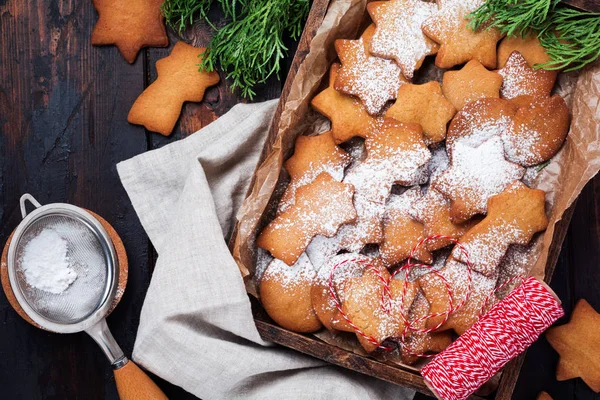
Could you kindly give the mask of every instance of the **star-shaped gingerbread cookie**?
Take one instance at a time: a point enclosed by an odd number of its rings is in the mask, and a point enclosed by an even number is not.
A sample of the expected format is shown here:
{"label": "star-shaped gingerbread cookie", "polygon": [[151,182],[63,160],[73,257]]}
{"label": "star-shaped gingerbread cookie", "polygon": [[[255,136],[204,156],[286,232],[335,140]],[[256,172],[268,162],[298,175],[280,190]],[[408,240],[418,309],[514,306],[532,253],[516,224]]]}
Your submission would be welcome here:
{"label": "star-shaped gingerbread cookie", "polygon": [[351,161],[351,156],[336,145],[332,132],[328,131],[316,136],[299,136],[296,140],[294,154],[285,163],[285,168],[289,173],[291,178],[290,182],[283,195],[278,206],[278,212],[284,211],[294,204],[296,191],[299,187],[303,186],[313,181],[317,176],[323,172],[329,173],[332,177],[338,181],[343,180],[344,169]]}
{"label": "star-shaped gingerbread cookie", "polygon": [[336,143],[342,143],[356,136],[362,137],[366,137],[373,124],[376,124],[376,119],[367,113],[364,107],[358,99],[343,94],[334,89],[334,84],[341,64],[335,63],[331,66],[329,80],[329,87],[318,94],[312,99],[311,104],[317,111],[330,119],[332,127],[331,130]]}
{"label": "star-shaped gingerbread cookie", "polygon": [[384,285],[378,276],[371,270],[367,270],[362,277],[349,279],[343,283],[342,309],[349,319],[366,335],[373,339],[372,342],[357,332],[358,341],[367,352],[372,352],[389,337],[400,337],[405,328],[405,318],[417,293],[417,285],[398,279],[392,279],[389,284],[391,294],[386,302],[387,310],[382,307],[382,296],[384,289]]}
{"label": "star-shaped gingerbread cookie", "polygon": [[357,215],[352,201],[354,188],[350,185],[339,182],[325,172],[317,176],[314,181],[297,189],[295,203],[285,211],[276,216],[274,220],[266,226],[257,239],[257,246],[269,251],[274,257],[283,261],[290,266],[294,264],[305,250],[313,237],[318,234],[330,237],[336,234],[340,225],[354,221]]}
{"label": "star-shaped gingerbread cookie", "polygon": [[395,100],[399,87],[407,81],[403,78],[401,70],[394,61],[381,58],[370,55],[369,49],[375,28],[372,24],[358,40],[344,40],[340,39],[335,41],[335,48],[342,64],[335,81],[334,88],[343,93],[354,96],[360,99],[368,113],[372,115],[378,114],[389,100]]}
{"label": "star-shaped gingerbread cookie", "polygon": [[166,136],[170,135],[180,115],[182,107],[185,101],[199,102],[203,99],[206,88],[219,82],[219,75],[215,72],[198,71],[199,56],[204,52],[204,48],[197,48],[183,42],[177,42],[169,56],[157,61],[156,66],[158,74],[157,80],[147,87],[141,95],[137,98],[128,115],[128,122],[145,126],[148,130],[161,133]]}
{"label": "star-shaped gingerbread cookie", "polygon": [[557,380],[561,381],[580,377],[596,393],[600,392],[600,359],[597,352],[600,347],[600,316],[586,300],[580,299],[576,305],[568,324],[551,328],[546,332],[546,338],[554,349],[559,353],[560,357],[556,374]]}
{"label": "star-shaped gingerbread cookie", "polygon": [[[424,226],[420,222],[416,221],[411,217],[410,212],[414,204],[421,196],[419,187],[410,189],[399,195],[392,195],[386,205],[386,212],[383,221],[383,240],[380,245],[380,257],[384,264],[388,267],[395,265],[408,258],[413,248],[418,242],[424,238]],[[417,249],[414,259],[427,263],[432,261],[432,255],[422,246]]]}
{"label": "star-shaped gingerbread cookie", "polygon": [[[527,245],[535,233],[546,229],[548,222],[545,211],[545,192],[538,189],[531,189],[519,181],[515,181],[501,193],[490,198],[488,202],[488,214],[481,222],[473,227],[461,237],[459,241],[468,254],[473,270],[488,276],[498,276],[497,268],[505,254],[511,244]],[[460,249],[455,248],[452,255],[461,262],[467,261]]]}
{"label": "star-shaped gingerbread cookie", "polygon": [[392,107],[390,107],[386,113],[386,117],[390,117],[404,123],[419,123],[422,127],[425,140],[428,145],[439,142],[445,139],[447,127],[448,123],[456,113],[456,109],[446,98],[443,94],[439,82],[432,81],[421,85],[407,84],[401,86],[398,93],[396,101]]}
{"label": "star-shaped gingerbread cookie", "polygon": [[549,96],[556,80],[558,72],[549,70],[531,68],[527,61],[518,51],[514,51],[510,55],[504,67],[497,71],[503,78],[502,87],[500,93],[503,98],[512,99],[519,96],[526,95],[541,97],[545,97]]}
{"label": "star-shaped gingerbread cookie", "polygon": [[461,69],[457,71],[448,71],[444,73],[443,78],[442,89],[445,96],[457,110],[461,110],[466,104],[484,98],[499,98],[500,89],[502,84],[502,76],[495,72],[487,70],[481,63],[475,60],[471,60]]}
{"label": "star-shaped gingerbread cookie", "polygon": [[505,159],[502,141],[500,137],[493,137],[477,147],[471,147],[461,141],[454,144],[450,168],[439,175],[439,176],[431,185],[437,190],[452,200],[450,215],[453,223],[461,223],[478,214],[485,214],[487,210],[487,202],[489,198],[500,193],[513,182],[521,179],[525,172],[524,168]]}
{"label": "star-shaped gingerbread cookie", "polygon": [[439,9],[438,13],[424,22],[422,28],[425,34],[440,44],[435,63],[439,68],[449,68],[475,59],[488,68],[496,68],[496,45],[502,36],[496,28],[488,29],[484,28],[474,31],[469,28],[467,16],[484,3],[484,0],[437,0]]}
{"label": "star-shaped gingerbread cookie", "polygon": [[[452,329],[460,336],[477,321],[481,313],[486,311],[498,301],[493,294],[496,283],[496,277],[487,277],[472,270],[471,275],[471,283],[469,291],[468,267],[450,256],[443,268],[439,269],[439,274],[444,278],[450,287],[454,306],[463,305],[449,315],[446,321],[437,331]],[[444,313],[449,309],[450,301],[448,297],[448,289],[442,279],[433,273],[429,273],[419,278],[418,283],[430,305],[430,314]],[[431,329],[436,327],[444,320],[444,316],[427,319],[427,328]]]}
{"label": "star-shaped gingerbread cookie", "polygon": [[409,79],[413,78],[414,73],[421,65],[425,57],[436,53],[440,46],[424,34],[421,28],[422,23],[437,12],[437,5],[419,0],[392,0],[367,3],[367,9],[376,26],[375,33],[372,38],[370,50],[373,55],[384,58],[394,60],[400,67],[404,76]]}
{"label": "star-shaped gingerbread cookie", "polygon": [[91,40],[93,45],[116,45],[123,56],[129,63],[133,63],[141,47],[165,47],[169,44],[164,23],[164,18],[161,12],[161,6],[164,0],[130,0],[125,2],[117,0],[92,0],[99,15],[99,19],[94,28]]}

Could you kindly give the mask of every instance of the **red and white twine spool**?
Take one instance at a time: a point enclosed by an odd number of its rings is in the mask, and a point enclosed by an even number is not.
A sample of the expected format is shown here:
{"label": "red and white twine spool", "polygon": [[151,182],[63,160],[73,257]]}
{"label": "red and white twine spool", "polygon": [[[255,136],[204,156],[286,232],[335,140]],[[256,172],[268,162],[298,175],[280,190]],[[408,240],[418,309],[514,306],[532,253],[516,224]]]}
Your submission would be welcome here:
{"label": "red and white twine spool", "polygon": [[421,371],[426,382],[438,398],[445,400],[460,400],[465,399],[500,370],[507,363],[526,349],[549,327],[559,318],[565,315],[560,302],[547,286],[533,277],[529,277],[505,298],[494,306],[469,329],[445,350],[433,358]]}

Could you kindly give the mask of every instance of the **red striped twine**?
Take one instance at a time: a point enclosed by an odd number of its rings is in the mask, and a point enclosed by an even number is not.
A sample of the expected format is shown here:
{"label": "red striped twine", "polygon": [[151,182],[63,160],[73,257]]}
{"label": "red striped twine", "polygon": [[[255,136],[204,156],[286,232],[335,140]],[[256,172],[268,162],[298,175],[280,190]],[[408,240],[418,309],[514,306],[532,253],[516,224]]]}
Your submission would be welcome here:
{"label": "red striped twine", "polygon": [[433,358],[431,362],[421,369],[421,373],[428,385],[441,400],[464,400],[500,370],[507,363],[526,349],[549,327],[559,318],[563,316],[564,312],[559,301],[547,287],[535,278],[529,277],[503,300],[497,304],[476,323],[445,350]]}

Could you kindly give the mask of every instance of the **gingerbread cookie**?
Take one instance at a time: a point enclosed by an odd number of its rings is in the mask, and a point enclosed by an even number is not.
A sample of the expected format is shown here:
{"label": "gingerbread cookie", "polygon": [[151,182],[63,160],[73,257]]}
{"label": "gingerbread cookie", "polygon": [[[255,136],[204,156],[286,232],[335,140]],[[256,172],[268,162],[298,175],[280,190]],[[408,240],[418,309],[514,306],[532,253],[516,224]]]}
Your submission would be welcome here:
{"label": "gingerbread cookie", "polygon": [[357,210],[358,218],[356,223],[342,228],[342,247],[350,251],[359,251],[366,243],[379,243],[383,238],[383,231],[381,222],[385,208],[385,203],[391,191],[392,185],[396,183],[405,185],[413,180],[416,170],[426,164],[430,158],[431,154],[424,142],[421,127],[416,124],[403,124],[387,117],[380,125],[366,140],[367,158],[346,174],[343,182],[352,184],[355,188],[354,204]]}
{"label": "gingerbread cookie", "polygon": [[[453,303],[455,306],[463,304],[463,306],[451,313],[443,325],[437,331],[452,329],[459,335],[463,333],[477,321],[481,313],[486,311],[499,300],[493,294],[496,283],[496,277],[487,277],[472,270],[471,275],[471,283],[469,291],[469,274],[467,265],[449,257],[443,268],[439,270],[439,274],[445,279],[451,290]],[[448,296],[448,289],[445,282],[437,275],[430,273],[419,278],[418,283],[430,305],[430,314],[445,313],[449,308],[450,300]],[[437,326],[444,320],[444,316],[427,319],[427,328],[431,329]]]}
{"label": "gingerbread cookie", "polygon": [[350,278],[341,285],[343,289],[342,306],[343,311],[356,327],[366,335],[373,339],[378,343],[373,343],[357,332],[358,341],[367,352],[373,352],[387,339],[393,337],[401,337],[405,329],[405,318],[416,295],[417,291],[416,285],[399,279],[392,279],[389,285],[390,295],[385,304],[388,310],[384,310],[382,306],[382,298],[384,286],[379,276],[369,269],[359,278]]}
{"label": "gingerbread cookie", "polygon": [[124,58],[130,63],[134,62],[140,49],[144,47],[168,47],[168,38],[164,23],[164,18],[161,12],[161,6],[164,0],[132,0],[125,2],[117,0],[93,0],[93,4],[99,15],[99,18],[92,33],[91,41],[93,45],[116,45]]}
{"label": "gingerbread cookie", "polygon": [[[488,214],[481,222],[473,227],[461,237],[459,241],[468,254],[473,270],[488,276],[497,276],[497,267],[511,244],[527,245],[535,233],[546,229],[548,222],[545,211],[545,192],[537,189],[531,189],[519,181],[515,181],[501,193],[490,198],[488,202]],[[466,263],[466,258],[457,246],[451,254],[458,260]]]}
{"label": "gingerbread cookie", "polygon": [[482,64],[475,60],[471,60],[461,69],[457,71],[448,71],[444,73],[443,78],[442,89],[445,96],[457,110],[461,110],[466,104],[484,98],[499,98],[503,79],[501,75],[495,72],[487,70]]}
{"label": "gingerbread cookie", "polygon": [[145,126],[148,130],[160,133],[166,136],[170,135],[179,117],[184,101],[198,102],[202,100],[207,87],[217,84],[220,79],[216,72],[198,72],[199,55],[204,52],[204,48],[197,48],[182,42],[177,42],[169,56],[158,61],[156,65],[158,76],[157,80],[147,87],[141,95],[137,98],[130,111],[127,120],[131,123]]}
{"label": "gingerbread cookie", "polygon": [[513,117],[517,111],[518,107],[514,102],[503,99],[488,98],[479,100],[468,104],[460,111],[456,115],[450,124],[448,131],[446,143],[449,157],[451,160],[455,143],[459,141],[471,147],[476,147],[493,137],[501,137],[501,134],[508,129]]}
{"label": "gingerbread cookie", "polygon": [[291,178],[290,182],[281,199],[278,206],[278,212],[282,212],[288,209],[295,201],[296,190],[300,187],[312,182],[317,176],[323,172],[329,173],[335,180],[340,181],[343,179],[344,169],[351,161],[351,156],[336,145],[332,132],[328,131],[316,136],[299,136],[296,140],[294,154],[285,163],[285,167]]}
{"label": "gingerbread cookie", "polygon": [[484,0],[437,0],[439,8],[438,13],[424,22],[422,26],[423,32],[440,45],[435,61],[435,65],[441,68],[449,68],[475,59],[488,68],[496,68],[496,45],[502,36],[496,28],[489,29],[483,28],[473,32],[468,26],[469,20],[467,16],[484,3]]}
{"label": "gingerbread cookie", "polygon": [[370,52],[376,56],[394,60],[401,69],[404,76],[409,79],[413,78],[414,71],[420,67],[425,57],[436,53],[440,46],[425,35],[421,28],[422,23],[437,12],[437,5],[419,0],[392,0],[367,3],[367,9],[376,26],[376,29],[371,41]]}
{"label": "gingerbread cookie", "polygon": [[[458,239],[467,232],[476,221],[471,221],[460,224],[453,223],[450,216],[451,201],[432,187],[429,187],[427,193],[415,202],[410,213],[412,217],[423,225],[423,236],[427,237],[435,235],[442,235],[456,239]],[[450,245],[453,242],[447,239],[440,238],[427,241],[423,246],[428,251],[434,251]]]}
{"label": "gingerbread cookie", "polygon": [[275,322],[284,328],[297,332],[313,332],[319,330],[322,326],[312,307],[311,292],[312,285],[317,273],[304,253],[292,267],[279,260],[273,260],[267,268],[261,280],[259,291],[261,301],[266,311]]}
{"label": "gingerbread cookie", "polygon": [[[419,187],[408,190],[401,195],[392,195],[389,200],[386,206],[386,213],[383,220],[383,240],[380,245],[380,257],[383,263],[388,267],[395,265],[408,258],[413,248],[418,242],[424,238],[424,225],[416,221],[411,217],[410,212],[414,204],[422,196]],[[427,263],[432,262],[432,255],[423,247],[419,247],[414,255],[414,259]]]}
{"label": "gingerbread cookie", "polygon": [[461,141],[454,144],[450,168],[442,173],[432,184],[434,188],[451,199],[452,203],[450,211],[451,220],[455,223],[461,223],[478,214],[485,214],[487,210],[487,202],[490,197],[500,193],[513,182],[521,179],[525,172],[524,168],[505,159],[502,141],[499,137],[493,137],[477,147],[471,147]]}
{"label": "gingerbread cookie", "polygon": [[398,92],[397,99],[393,106],[388,109],[386,116],[403,123],[417,123],[422,126],[426,144],[430,145],[445,140],[447,125],[456,112],[454,106],[446,99],[438,82],[432,81],[421,85],[406,84],[401,86]]}
{"label": "gingerbread cookie", "polygon": [[369,50],[375,29],[374,25],[371,25],[358,40],[335,40],[335,47],[342,64],[334,84],[335,90],[354,96],[360,99],[368,113],[372,115],[378,114],[388,101],[395,99],[399,88],[406,81],[403,77],[400,69],[395,62],[370,55]]}
{"label": "gingerbread cookie", "polygon": [[353,186],[338,182],[327,173],[320,173],[313,182],[297,189],[295,203],[284,212],[280,213],[272,222],[267,225],[257,238],[257,246],[269,251],[272,255],[289,265],[293,265],[304,251],[314,236],[318,234],[330,237],[335,235],[340,225],[354,221],[357,215],[352,203],[353,191]]}
{"label": "gingerbread cookie", "polygon": [[556,373],[557,380],[561,381],[581,377],[586,384],[596,393],[600,392],[600,358],[596,355],[600,344],[600,316],[586,300],[580,299],[576,305],[568,324],[551,328],[546,332],[546,338],[554,349],[559,353],[560,357]]}
{"label": "gingerbread cookie", "polygon": [[332,331],[340,331],[355,332],[351,325],[346,321],[338,310],[334,301],[331,296],[329,284],[330,277],[339,300],[345,297],[343,290],[344,286],[344,282],[352,278],[360,278],[369,268],[369,264],[377,269],[383,277],[388,278],[389,274],[387,270],[379,260],[355,253],[346,253],[338,255],[332,257],[323,264],[319,270],[316,278],[313,283],[311,291],[312,306],[317,316],[325,328]]}
{"label": "gingerbread cookie", "polygon": [[506,37],[499,43],[497,54],[498,68],[503,68],[512,52],[517,51],[525,58],[529,66],[533,67],[537,64],[543,64],[552,60],[541,45],[537,36],[532,33],[525,37],[517,36]]}
{"label": "gingerbread cookie", "polygon": [[403,343],[401,343],[400,352],[401,358],[404,363],[410,365],[414,364],[420,359],[419,355],[438,353],[442,351],[452,343],[452,335],[450,331],[431,333],[418,332],[418,330],[426,330],[427,319],[421,319],[430,314],[430,306],[422,291],[419,291],[409,311],[408,318],[411,322],[414,330],[409,332]]}
{"label": "gingerbread cookie", "polygon": [[511,99],[519,96],[526,95],[546,97],[550,95],[558,74],[557,71],[538,69],[533,69],[518,51],[514,51],[509,57],[504,67],[497,71],[503,78],[502,87],[500,93],[503,98]]}
{"label": "gingerbread cookie", "polygon": [[559,151],[563,144],[570,127],[570,118],[568,106],[562,97],[557,94],[550,97],[540,97],[522,96],[515,100],[521,104],[508,127],[502,134],[506,158],[510,161],[517,163],[523,166],[532,166],[550,159]]}
{"label": "gingerbread cookie", "polygon": [[331,130],[334,138],[337,144],[344,142],[356,136],[362,137],[366,137],[372,124],[376,124],[375,118],[368,114],[361,102],[357,99],[343,94],[334,89],[334,84],[341,65],[336,62],[331,66],[329,80],[329,87],[321,92],[312,99],[311,104],[317,111],[330,119],[332,127]]}

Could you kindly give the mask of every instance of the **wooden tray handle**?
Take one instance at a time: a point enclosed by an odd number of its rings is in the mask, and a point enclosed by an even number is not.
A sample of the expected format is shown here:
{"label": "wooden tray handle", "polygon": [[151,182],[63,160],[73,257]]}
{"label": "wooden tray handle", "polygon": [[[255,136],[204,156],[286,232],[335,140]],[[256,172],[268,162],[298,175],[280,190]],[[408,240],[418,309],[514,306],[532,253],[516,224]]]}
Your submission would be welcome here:
{"label": "wooden tray handle", "polygon": [[140,399],[153,400],[168,400],[167,396],[162,391],[150,378],[147,374],[140,369],[133,361],[128,361],[124,366],[118,369],[114,370],[114,374],[117,388],[121,400],[136,400]]}

